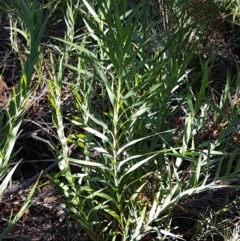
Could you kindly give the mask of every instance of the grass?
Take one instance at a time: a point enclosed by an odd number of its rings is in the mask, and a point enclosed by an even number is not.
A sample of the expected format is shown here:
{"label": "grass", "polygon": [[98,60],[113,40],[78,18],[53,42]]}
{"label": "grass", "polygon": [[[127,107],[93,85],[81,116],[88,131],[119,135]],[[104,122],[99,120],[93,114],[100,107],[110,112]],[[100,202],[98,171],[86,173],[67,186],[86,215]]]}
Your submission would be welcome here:
{"label": "grass", "polygon": [[[51,179],[61,190],[65,198],[65,204],[81,229],[93,240],[237,240],[239,235],[237,216],[230,212],[238,210],[239,166],[238,162],[239,114],[239,79],[229,72],[224,74],[224,80],[213,77],[218,57],[219,32],[214,26],[213,18],[220,17],[223,10],[229,11],[229,21],[233,24],[238,15],[238,5],[230,5],[225,1],[215,1],[197,2],[197,8],[191,9],[196,1],[183,1],[177,4],[167,1],[163,6],[147,1],[80,1],[68,0],[64,3],[55,1],[41,5],[35,0],[28,1],[20,0],[9,16],[11,43],[12,50],[19,56],[22,75],[9,103],[7,110],[2,110],[0,135],[2,136],[0,177],[2,181],[0,191],[2,195],[17,165],[10,171],[10,160],[19,153],[13,151],[22,121],[29,106],[27,102],[35,90],[40,91],[44,86],[48,87],[48,104],[51,109],[51,120],[56,134],[54,138],[49,137],[49,148],[60,169]],[[212,44],[205,43],[204,31],[213,28],[215,33],[211,35]],[[215,6],[214,16],[200,14],[210,4]],[[68,100],[71,104],[65,109],[63,91],[67,87],[70,93]],[[4,3],[3,12],[12,6]],[[59,25],[63,30],[62,34],[55,30]],[[72,155],[73,149],[77,150],[78,157]],[[31,194],[24,209],[30,204]],[[226,194],[222,199],[221,192]]]}

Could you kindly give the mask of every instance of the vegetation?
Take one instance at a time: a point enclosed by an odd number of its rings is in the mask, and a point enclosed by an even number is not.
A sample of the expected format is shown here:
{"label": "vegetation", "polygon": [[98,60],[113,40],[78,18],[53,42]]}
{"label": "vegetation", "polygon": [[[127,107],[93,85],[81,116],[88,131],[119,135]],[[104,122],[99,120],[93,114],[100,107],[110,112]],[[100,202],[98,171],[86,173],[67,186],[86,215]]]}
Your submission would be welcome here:
{"label": "vegetation", "polygon": [[[1,204],[13,200],[5,193],[11,179],[16,180],[16,172],[24,172],[26,159],[39,159],[39,166],[45,160],[53,159],[58,165],[50,175],[36,178],[31,191],[18,211],[12,209],[6,229],[2,230],[1,240],[9,234],[32,206],[38,205],[33,193],[50,182],[56,185],[62,195],[59,202],[66,205],[64,220],[67,227],[67,234],[59,240],[81,240],[80,235],[86,235],[85,239],[98,241],[121,240],[239,240],[240,233],[238,215],[240,200],[238,194],[240,165],[239,160],[239,105],[240,73],[238,56],[239,4],[238,0],[221,1],[213,0],[156,1],[132,0],[83,0],[49,1],[25,0],[11,1],[1,1],[0,15],[2,28],[1,51],[1,72],[7,84],[13,86],[8,102],[2,106],[0,117],[0,188]],[[79,233],[71,233],[69,219],[73,219],[78,226]],[[8,59],[15,63],[15,70],[11,72]],[[44,154],[35,158],[40,152]]]}

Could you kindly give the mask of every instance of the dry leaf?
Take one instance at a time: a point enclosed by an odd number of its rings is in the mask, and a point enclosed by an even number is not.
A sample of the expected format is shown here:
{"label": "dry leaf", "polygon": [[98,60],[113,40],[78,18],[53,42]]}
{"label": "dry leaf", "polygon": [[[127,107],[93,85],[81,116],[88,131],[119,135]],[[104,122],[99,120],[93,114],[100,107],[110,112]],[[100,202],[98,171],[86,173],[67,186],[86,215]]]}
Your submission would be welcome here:
{"label": "dry leaf", "polygon": [[0,77],[0,102],[1,102],[0,106],[3,106],[7,103],[8,99],[8,98],[3,95],[4,91],[9,90],[11,90],[11,87],[8,87],[4,80]]}
{"label": "dry leaf", "polygon": [[45,203],[51,203],[55,202],[58,198],[55,196],[48,196],[50,197],[46,197],[44,200]]}

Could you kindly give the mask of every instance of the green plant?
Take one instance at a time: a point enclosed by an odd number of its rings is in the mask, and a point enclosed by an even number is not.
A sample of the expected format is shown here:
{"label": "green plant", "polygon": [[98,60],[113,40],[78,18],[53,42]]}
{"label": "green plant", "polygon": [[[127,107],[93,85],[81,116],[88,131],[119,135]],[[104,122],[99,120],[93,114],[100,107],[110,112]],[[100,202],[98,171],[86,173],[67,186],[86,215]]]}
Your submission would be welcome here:
{"label": "green plant", "polygon": [[[69,41],[58,39],[64,44],[68,45],[72,49],[71,57],[77,60],[77,67],[70,64],[65,65],[63,59],[69,54],[65,51],[58,61],[58,73],[53,72],[49,85],[51,93],[50,102],[53,108],[53,118],[62,148],[62,153],[58,151],[57,145],[54,151],[55,155],[58,160],[61,171],[54,180],[62,189],[69,202],[67,203],[80,225],[92,240],[139,240],[153,231],[162,240],[168,236],[180,237],[173,233],[174,227],[168,229],[167,223],[178,202],[196,193],[202,192],[216,188],[215,180],[209,181],[209,174],[214,163],[210,160],[215,156],[224,154],[211,147],[210,143],[199,150],[195,146],[195,138],[206,121],[204,115],[208,109],[205,97],[209,74],[208,63],[202,65],[204,78],[199,92],[195,97],[188,94],[187,86],[184,81],[188,76],[187,66],[192,57],[197,45],[193,45],[183,57],[182,50],[188,43],[189,35],[194,25],[181,25],[178,31],[171,37],[167,33],[160,42],[151,39],[149,32],[151,28],[142,33],[142,26],[147,24],[143,19],[146,3],[130,7],[125,0],[118,4],[107,1],[98,1],[98,8],[94,9],[89,3],[83,1],[86,7],[79,12],[88,12],[92,15],[83,15],[85,23],[89,32],[89,41],[82,37],[82,42],[74,43],[73,38]],[[77,78],[68,83],[72,87],[74,103],[76,114],[69,118],[73,125],[67,136],[64,130],[63,115],[61,108],[61,98],[62,74],[65,67],[76,71]],[[171,139],[175,132],[167,122],[182,106],[185,110],[185,122],[180,145],[173,146]],[[69,143],[76,145],[80,150],[82,158],[76,159],[70,157]],[[80,166],[81,172],[71,173],[70,166],[74,164]],[[189,170],[182,170],[183,163],[189,163]],[[180,88],[182,97],[178,99],[175,94]],[[181,103],[176,109],[172,108],[174,101]],[[92,100],[93,95],[100,105],[95,106]],[[94,151],[98,154],[93,158],[90,152]],[[61,181],[60,177],[65,177],[67,182]],[[77,132],[70,132],[76,128]]]}
{"label": "green plant", "polygon": [[[26,110],[28,108],[27,101],[33,92],[31,84],[31,75],[33,71],[35,63],[36,63],[40,52],[38,50],[42,34],[47,20],[42,23],[41,14],[42,14],[40,10],[38,15],[39,17],[35,26],[29,14],[33,9],[23,1],[19,1],[19,11],[23,17],[24,23],[28,28],[30,38],[29,40],[30,52],[25,64],[24,64],[22,72],[23,73],[18,86],[17,90],[13,89],[12,94],[12,98],[7,109],[6,121],[4,118],[4,114],[1,115],[1,158],[1,172],[0,170],[1,179],[3,178],[8,170],[8,164],[10,160],[15,142],[18,134],[18,132]],[[19,32],[17,29],[12,27],[10,30],[15,33]],[[33,8],[37,9],[36,1]],[[13,46],[17,46],[14,43]],[[3,121],[5,122],[3,125]]]}
{"label": "green plant", "polygon": [[[0,122],[1,177],[0,195],[2,195],[17,165],[9,172],[9,160],[18,153],[12,151],[27,107],[27,101],[34,89],[31,77],[34,70],[37,74],[39,87],[47,83],[49,91],[48,99],[52,110],[52,121],[56,129],[58,139],[51,140],[50,148],[58,164],[60,171],[52,179],[63,191],[68,208],[82,230],[93,240],[140,240],[156,238],[162,240],[174,238],[179,240],[187,238],[181,229],[186,219],[180,216],[181,222],[176,222],[176,215],[181,211],[186,215],[191,215],[191,209],[186,205],[189,200],[200,199],[200,193],[205,197],[219,189],[231,188],[235,190],[239,172],[237,134],[239,130],[239,78],[235,83],[228,75],[224,89],[215,96],[216,89],[212,82],[212,70],[216,62],[216,53],[206,60],[202,57],[196,61],[196,55],[202,56],[199,46],[206,29],[211,29],[220,12],[216,1],[206,1],[202,2],[193,0],[156,2],[152,1],[103,0],[81,1],[68,0],[63,2],[54,0],[41,5],[35,0],[27,1],[19,0],[11,13],[10,29],[12,49],[18,54],[22,65],[22,76],[18,89],[14,90],[6,114],[0,115]],[[233,202],[237,209],[238,201],[227,195],[216,211],[206,208],[199,213],[188,231],[192,234],[191,239],[213,239],[220,236],[230,238],[232,226],[225,213]],[[72,90],[68,100],[71,104],[65,107],[63,90],[66,86]],[[40,45],[42,35],[46,52],[42,53]],[[30,195],[23,210],[30,204]],[[43,33],[47,24],[49,31]],[[21,217],[17,215],[14,224]],[[231,236],[237,235],[238,229]],[[218,4],[226,4],[225,0]],[[49,38],[49,34],[57,37]],[[208,6],[214,6],[214,11]],[[19,37],[22,41],[19,46]]]}
{"label": "green plant", "polygon": [[[31,76],[35,65],[38,59],[40,51],[39,50],[39,46],[43,31],[47,20],[42,22],[41,13],[42,15],[41,9],[38,13],[38,20],[33,23],[33,16],[28,14],[33,12],[36,13],[37,1],[32,2],[34,5],[27,4],[23,1],[19,1],[18,5],[19,14],[21,14],[23,22],[21,23],[25,25],[30,37],[27,47],[29,48],[29,54],[25,63],[22,63],[22,75],[19,82],[18,87],[15,91],[14,87],[12,91],[12,96],[4,110],[1,110],[0,125],[0,134],[1,138],[0,145],[0,178],[1,182],[0,189],[0,198],[1,198],[19,162],[9,171],[11,157],[12,158],[17,155],[18,151],[13,152],[15,143],[19,134],[19,130],[23,119],[27,109],[29,107],[28,100],[33,93],[33,87],[31,83]],[[12,221],[10,221],[9,225],[5,231],[1,235],[1,240],[6,235],[21,217],[26,209],[29,205],[37,184],[33,188],[26,201],[21,208]],[[18,29],[11,26],[10,30],[16,38],[15,41],[17,41],[17,33],[24,33]],[[14,43],[13,43],[13,48],[18,46]]]}

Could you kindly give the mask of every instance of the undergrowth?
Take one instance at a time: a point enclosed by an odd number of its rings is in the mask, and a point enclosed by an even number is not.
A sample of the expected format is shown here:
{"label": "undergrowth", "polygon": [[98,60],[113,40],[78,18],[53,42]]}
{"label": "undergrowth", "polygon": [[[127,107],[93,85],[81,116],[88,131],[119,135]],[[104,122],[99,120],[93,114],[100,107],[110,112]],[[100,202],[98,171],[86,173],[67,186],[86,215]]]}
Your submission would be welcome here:
{"label": "undergrowth", "polygon": [[[18,164],[10,170],[10,160],[19,154],[14,148],[24,116],[32,104],[29,100],[46,87],[49,112],[55,132],[54,138],[48,136],[47,145],[60,169],[50,178],[62,191],[68,211],[79,225],[79,232],[84,232],[92,240],[239,240],[239,228],[236,213],[239,207],[238,189],[240,165],[238,161],[239,123],[239,70],[237,56],[229,55],[234,64],[222,73],[221,79],[216,73],[218,69],[223,44],[219,37],[221,33],[213,24],[215,19],[232,23],[226,31],[234,31],[234,21],[238,18],[239,12],[237,1],[190,1],[156,3],[152,1],[111,1],[105,0],[79,1],[69,0],[62,2],[53,0],[42,4],[34,0],[29,1],[19,0],[12,10],[13,1],[5,2],[1,10],[2,18],[8,12],[10,42],[12,50],[19,56],[22,74],[17,89],[13,89],[9,104],[1,110],[0,145],[0,178],[2,182],[0,190],[1,197]],[[4,237],[23,214],[21,209],[15,218],[1,236]],[[204,34],[209,29],[213,30],[208,43]],[[23,207],[26,208],[31,204],[32,191]],[[68,91],[67,101],[71,104],[65,107],[66,100],[64,94],[66,87]],[[229,11],[229,15],[223,17],[223,10]]]}

